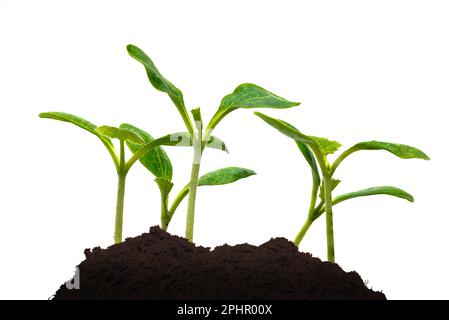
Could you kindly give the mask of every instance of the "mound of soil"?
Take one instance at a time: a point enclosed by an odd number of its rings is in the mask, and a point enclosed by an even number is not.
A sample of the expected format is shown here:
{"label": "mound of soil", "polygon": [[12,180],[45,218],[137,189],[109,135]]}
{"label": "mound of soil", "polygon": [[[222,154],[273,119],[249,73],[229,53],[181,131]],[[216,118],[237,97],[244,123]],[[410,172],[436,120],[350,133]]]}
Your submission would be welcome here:
{"label": "mound of soil", "polygon": [[57,300],[70,299],[201,299],[209,300],[214,299],[275,299],[385,299],[384,294],[370,290],[364,284],[360,276],[355,272],[345,272],[336,264],[321,261],[308,254],[299,252],[293,243],[283,238],[275,238],[259,246],[244,244],[234,246],[224,245],[211,250],[207,248],[196,246],[183,238],[171,235],[157,227],[151,227],[150,232],[104,249],[97,248],[85,250],[86,259],[79,265],[80,277],[80,289],[68,290],[64,283],[53,297]]}

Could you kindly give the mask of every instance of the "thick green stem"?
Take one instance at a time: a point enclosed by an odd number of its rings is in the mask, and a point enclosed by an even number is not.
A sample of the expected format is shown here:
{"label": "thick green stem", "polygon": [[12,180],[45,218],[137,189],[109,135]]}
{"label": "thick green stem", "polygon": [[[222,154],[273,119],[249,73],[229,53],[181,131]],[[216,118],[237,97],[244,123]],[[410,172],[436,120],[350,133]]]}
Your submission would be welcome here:
{"label": "thick green stem", "polygon": [[327,173],[323,175],[323,188],[325,205],[326,217],[326,223],[327,245],[327,251],[328,261],[335,262],[334,240],[333,225],[332,199],[332,195],[331,194],[332,190],[331,181],[331,176]]}
{"label": "thick green stem", "polygon": [[159,186],[161,199],[161,214],[160,218],[161,222],[161,227],[163,230],[167,230],[170,221],[168,209],[168,197],[173,186],[173,185],[174,184],[167,180],[160,178],[156,178],[155,180]]}
{"label": "thick green stem", "polygon": [[126,173],[124,172],[125,164],[124,145],[124,141],[120,141],[120,163],[118,171],[118,185],[117,194],[116,213],[115,224],[114,243],[118,243],[122,242],[123,218],[124,202],[125,189]]}
{"label": "thick green stem", "polygon": [[313,221],[309,218],[307,218],[301,229],[294,240],[294,244],[298,247],[300,243],[309,229]]}
{"label": "thick green stem", "polygon": [[189,195],[187,211],[186,228],[186,239],[191,242],[193,242],[194,220],[196,197],[196,193],[198,185],[199,175],[202,153],[204,149],[205,145],[202,138],[203,134],[203,127],[200,109],[198,108],[191,111],[195,121],[195,125],[197,132],[193,134],[193,142],[194,154],[192,166],[191,175],[189,186]]}
{"label": "thick green stem", "polygon": [[[190,180],[189,193],[187,212],[186,231],[186,239],[191,242],[193,241],[194,217],[195,212],[196,194],[198,183],[199,174],[200,166],[200,161],[197,163],[194,162],[192,165],[191,178]],[[201,158],[201,149],[199,149],[200,154],[197,155],[197,148],[195,148],[195,159],[198,156]]]}
{"label": "thick green stem", "polygon": [[168,197],[166,196],[161,194],[161,226],[162,230],[166,231],[168,227],[169,222],[168,203]]}

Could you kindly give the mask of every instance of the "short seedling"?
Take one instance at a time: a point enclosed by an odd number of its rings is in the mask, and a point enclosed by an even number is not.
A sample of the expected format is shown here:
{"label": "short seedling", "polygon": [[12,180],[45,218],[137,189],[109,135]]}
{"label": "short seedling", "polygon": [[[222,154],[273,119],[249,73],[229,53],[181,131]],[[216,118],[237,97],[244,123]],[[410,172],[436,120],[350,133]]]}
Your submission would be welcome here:
{"label": "short seedling", "polygon": [[[52,119],[71,123],[93,134],[99,138],[108,151],[114,163],[118,177],[118,184],[116,210],[114,240],[115,243],[120,243],[122,240],[123,216],[125,188],[126,177],[133,164],[145,156],[150,159],[162,157],[166,153],[159,147],[162,145],[174,145],[179,142],[173,140],[173,135],[167,135],[155,140],[149,140],[141,136],[139,132],[132,130],[132,126],[128,125],[124,125],[119,128],[107,126],[98,127],[92,123],[84,119],[74,115],[60,112],[46,112],[39,115],[42,118]],[[171,168],[161,166],[153,170],[156,177],[156,181],[162,180],[171,174]],[[127,162],[125,158],[125,150],[124,146],[125,142],[129,144],[139,145],[138,149]],[[111,138],[119,139],[120,145],[119,155],[116,153],[114,145],[111,140]],[[161,163],[154,163],[154,167]]]}
{"label": "short seedling", "polygon": [[[345,194],[332,198],[332,192],[341,181],[333,178],[334,173],[343,160],[354,152],[362,150],[385,150],[403,159],[410,159],[415,158],[429,160],[428,156],[420,150],[410,146],[385,142],[375,141],[360,142],[342,153],[331,165],[328,161],[327,156],[337,151],[341,145],[337,142],[323,138],[305,135],[289,123],[281,120],[272,118],[259,112],[254,113],[271,126],[294,140],[311,168],[313,181],[310,205],[307,219],[294,241],[298,246],[313,222],[325,212],[326,216],[327,250],[328,261],[335,262],[334,243],[333,216],[333,206],[341,202],[358,197],[382,194],[405,199],[412,202],[414,201],[413,197],[408,193],[398,188],[390,186],[379,186]],[[320,199],[320,203],[316,204],[318,196]]]}
{"label": "short seedling", "polygon": [[239,85],[233,92],[223,98],[217,111],[210,121],[205,130],[203,130],[203,124],[200,109],[191,110],[193,121],[186,109],[182,92],[163,76],[156,67],[151,59],[140,49],[132,45],[128,45],[127,49],[130,56],[143,64],[150,82],[157,90],[167,93],[179,112],[187,128],[189,141],[192,141],[194,154],[188,193],[189,193],[186,228],[186,237],[189,241],[193,240],[194,217],[195,211],[196,193],[199,182],[199,174],[201,161],[203,152],[206,145],[211,142],[211,133],[224,117],[234,110],[241,108],[272,108],[281,109],[288,108],[299,105],[299,103],[288,101],[256,85],[247,83]]}

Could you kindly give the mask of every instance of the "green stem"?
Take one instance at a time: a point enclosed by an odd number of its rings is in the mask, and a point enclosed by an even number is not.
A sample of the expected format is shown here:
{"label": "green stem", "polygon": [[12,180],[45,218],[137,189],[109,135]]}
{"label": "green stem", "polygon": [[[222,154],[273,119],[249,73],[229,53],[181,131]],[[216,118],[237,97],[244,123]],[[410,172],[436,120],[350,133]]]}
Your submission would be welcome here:
{"label": "green stem", "polygon": [[126,173],[124,172],[125,164],[125,156],[124,141],[120,140],[120,161],[118,173],[118,185],[117,194],[116,215],[115,224],[114,243],[118,243],[122,242],[123,218],[124,202],[125,189]]}
{"label": "green stem", "polygon": [[194,217],[195,212],[196,194],[198,184],[200,165],[202,153],[202,135],[201,130],[198,130],[198,134],[195,135],[194,140],[194,157],[191,171],[191,175],[189,187],[189,194],[187,211],[186,232],[186,239],[191,242],[193,241]]}
{"label": "green stem", "polygon": [[161,194],[161,226],[162,230],[166,231],[168,227],[169,222],[168,205],[168,197],[165,195]]}
{"label": "green stem", "polygon": [[160,190],[161,202],[161,217],[160,215],[161,223],[161,227],[163,230],[167,230],[170,221],[168,209],[168,197],[173,186],[173,183],[164,179],[160,178],[156,178],[155,180],[158,185]]}
{"label": "green stem", "polygon": [[301,229],[294,240],[294,244],[298,247],[300,243],[309,229],[313,221],[309,218],[307,218]]}
{"label": "green stem", "polygon": [[107,149],[114,163],[114,165],[117,171],[119,170],[119,165],[120,167],[119,160],[114,149],[114,146],[103,139],[99,138]]}
{"label": "green stem", "polygon": [[331,184],[331,177],[328,172],[323,175],[323,188],[325,205],[326,217],[326,223],[327,245],[327,251],[328,261],[335,262],[334,240],[333,225],[332,199],[331,191],[332,193]]}
{"label": "green stem", "polygon": [[344,159],[359,149],[352,147],[342,153],[333,163],[329,171],[330,176],[332,176],[333,175],[335,171]]}
{"label": "green stem", "polygon": [[314,220],[314,215],[316,202],[319,186],[319,180],[314,177],[313,182],[311,197],[311,201],[310,202],[308,215],[307,219],[296,237],[294,241],[295,245],[298,246],[304,237]]}
{"label": "green stem", "polygon": [[189,185],[186,185],[179,193],[173,201],[171,206],[168,212],[168,222],[170,222],[176,210],[182,201],[187,195],[189,191]]}

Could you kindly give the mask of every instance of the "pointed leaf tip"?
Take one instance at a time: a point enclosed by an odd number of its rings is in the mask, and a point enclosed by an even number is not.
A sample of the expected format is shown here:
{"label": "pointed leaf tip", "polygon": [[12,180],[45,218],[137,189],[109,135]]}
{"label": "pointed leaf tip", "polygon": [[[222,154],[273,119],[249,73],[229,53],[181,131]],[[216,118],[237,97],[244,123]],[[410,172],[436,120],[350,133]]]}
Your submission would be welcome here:
{"label": "pointed leaf tip", "polygon": [[364,150],[384,150],[389,152],[395,155],[400,158],[405,159],[413,159],[413,158],[417,159],[430,160],[430,158],[422,151],[414,147],[407,145],[388,142],[376,141],[367,141],[365,142],[361,142],[354,145],[351,149],[355,151]]}

